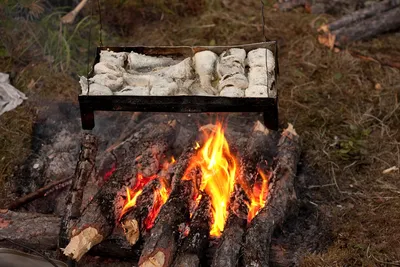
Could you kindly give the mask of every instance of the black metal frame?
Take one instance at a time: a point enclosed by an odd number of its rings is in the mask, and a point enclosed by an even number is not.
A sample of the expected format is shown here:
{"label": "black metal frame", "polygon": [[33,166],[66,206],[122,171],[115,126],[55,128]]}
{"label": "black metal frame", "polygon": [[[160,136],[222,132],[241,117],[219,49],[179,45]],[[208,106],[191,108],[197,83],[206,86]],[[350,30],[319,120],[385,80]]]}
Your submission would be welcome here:
{"label": "black metal frame", "polygon": [[[209,112],[262,112],[264,117],[264,123],[269,129],[278,130],[278,92],[275,97],[257,98],[240,97],[202,96],[130,96],[113,95],[109,96],[79,95],[79,97],[82,125],[83,129],[90,130],[94,128],[94,111],[133,111],[156,112],[188,112],[192,113]],[[251,44],[231,46],[173,47],[98,47],[94,65],[99,61],[101,50],[108,50],[118,52],[128,52],[133,51],[139,53],[150,55],[164,55],[181,58],[192,56],[197,52],[205,50],[210,50],[219,54],[223,51],[234,47],[243,48],[247,51],[261,47],[270,49],[274,53],[276,70],[278,69],[277,43],[274,41]],[[93,67],[89,76],[93,76]],[[275,73],[277,79],[278,70]],[[276,82],[273,89],[276,90]]]}

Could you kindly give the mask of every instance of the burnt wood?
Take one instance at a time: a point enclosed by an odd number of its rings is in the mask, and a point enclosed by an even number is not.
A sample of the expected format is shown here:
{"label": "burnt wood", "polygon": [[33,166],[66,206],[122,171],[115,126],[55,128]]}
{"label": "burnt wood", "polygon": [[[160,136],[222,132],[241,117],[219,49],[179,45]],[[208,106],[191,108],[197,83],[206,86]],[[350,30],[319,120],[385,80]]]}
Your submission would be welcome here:
{"label": "burnt wood", "polygon": [[257,164],[266,160],[272,162],[272,158],[276,152],[276,148],[277,140],[273,137],[276,135],[267,129],[257,120],[252,133],[247,142],[246,148],[241,159],[241,163],[239,177],[238,181],[244,180],[235,185],[235,190],[231,201],[229,214],[221,239],[218,244],[212,263],[212,267],[236,267],[239,261],[240,251],[244,240],[244,236],[247,224],[248,208],[249,199],[244,189],[246,186],[250,190],[256,181],[257,173]]}
{"label": "burnt wood", "polygon": [[277,226],[281,225],[285,219],[292,211],[296,204],[297,199],[294,187],[295,178],[300,154],[300,142],[299,137],[291,125],[283,132],[278,144],[278,148],[277,163],[274,169],[274,174],[269,184],[269,193],[266,206],[261,210],[251,222],[246,234],[245,241],[243,248],[243,258],[244,266],[261,267],[265,267],[269,266],[271,238],[273,233]]}
{"label": "burnt wood", "polygon": [[210,199],[208,195],[204,193],[201,199],[198,207],[194,213],[189,226],[189,234],[183,240],[182,244],[179,248],[177,255],[174,262],[172,266],[175,267],[196,267],[200,266],[206,250],[208,246],[209,234],[211,227],[212,214],[211,207]]}
{"label": "burnt wood", "polygon": [[60,232],[59,247],[65,247],[68,243],[72,226],[74,225],[76,221],[81,215],[81,209],[83,194],[84,189],[88,180],[94,173],[95,164],[96,156],[98,148],[98,142],[97,137],[89,133],[85,133],[82,137],[81,148],[79,155],[78,161],[75,172],[73,181],[70,189],[70,193],[67,199],[65,211],[61,226]]}
{"label": "burnt wood", "polygon": [[174,175],[172,179],[172,191],[167,201],[162,207],[153,227],[150,232],[150,236],[145,242],[139,261],[139,266],[147,266],[151,261],[154,266],[163,267],[171,265],[178,246],[178,242],[180,235],[179,227],[183,225],[189,221],[189,214],[190,202],[193,198],[195,186],[192,180],[182,180],[183,177],[192,157],[196,151],[193,147],[189,147],[182,154],[177,161],[178,162],[174,169]]}
{"label": "burnt wood", "polygon": [[[140,173],[144,176],[150,176],[157,173],[161,167],[161,157],[167,152],[170,145],[175,141],[176,133],[176,120],[168,123],[162,123],[149,132],[145,132],[139,131],[131,141],[131,144],[136,151],[134,158],[126,158],[125,163],[131,165],[117,168],[108,181],[102,187],[85,209],[84,211],[73,227],[72,234],[72,238],[64,251],[65,254],[73,259],[79,260],[91,247],[99,243],[111,234],[118,219],[124,203],[121,198],[125,190],[124,185],[133,184],[136,180],[137,174]],[[85,237],[89,232],[91,237]],[[84,238],[84,242],[77,241]],[[84,245],[86,241],[90,245]]]}

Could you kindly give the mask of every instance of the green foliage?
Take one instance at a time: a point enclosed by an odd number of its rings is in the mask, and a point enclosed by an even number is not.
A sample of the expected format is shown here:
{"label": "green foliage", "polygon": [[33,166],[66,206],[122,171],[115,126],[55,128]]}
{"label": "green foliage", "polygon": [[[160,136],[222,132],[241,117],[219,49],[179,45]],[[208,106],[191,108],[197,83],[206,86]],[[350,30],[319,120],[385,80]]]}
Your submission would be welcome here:
{"label": "green foliage", "polygon": [[[40,9],[34,6],[39,5],[41,1],[37,0],[8,0],[5,6],[5,23],[0,26],[0,30],[4,33],[4,37],[0,41],[0,56],[10,56],[14,62],[25,63],[36,61],[47,61],[54,68],[65,72],[69,72],[73,71],[82,74],[86,74],[87,53],[89,34],[91,37],[91,60],[93,60],[94,51],[97,45],[99,27],[96,18],[92,18],[88,16],[76,20],[74,24],[70,25],[66,25],[61,23],[62,16],[66,15],[70,8],[58,8],[54,9],[50,12],[38,12],[45,9]],[[34,14],[35,20],[28,19],[26,16],[18,16],[18,14]],[[28,10],[23,13],[20,12],[22,7]],[[31,11],[32,7],[35,12]]]}
{"label": "green foliage", "polygon": [[366,143],[366,139],[370,136],[371,130],[369,129],[361,129],[355,125],[351,124],[347,127],[349,128],[348,133],[341,136],[337,143],[335,147],[334,154],[338,159],[346,161],[352,161],[359,160],[367,155]]}

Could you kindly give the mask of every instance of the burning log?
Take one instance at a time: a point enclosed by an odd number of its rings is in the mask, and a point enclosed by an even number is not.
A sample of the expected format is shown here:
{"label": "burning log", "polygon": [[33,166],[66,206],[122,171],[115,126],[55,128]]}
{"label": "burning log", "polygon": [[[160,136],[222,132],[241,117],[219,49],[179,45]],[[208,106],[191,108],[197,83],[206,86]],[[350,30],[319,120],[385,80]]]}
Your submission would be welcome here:
{"label": "burning log", "polygon": [[[249,217],[249,212],[255,213],[254,206],[251,202],[256,200],[250,188],[253,188],[256,181],[257,170],[256,169],[257,163],[272,157],[267,153],[274,150],[275,143],[270,133],[261,122],[257,121],[252,134],[247,143],[246,150],[243,157],[240,178],[244,180],[235,185],[235,190],[232,202],[230,206],[230,213],[226,223],[222,237],[219,243],[212,262],[212,267],[225,266],[231,266],[233,267],[238,265],[240,250],[243,242],[246,225]],[[268,183],[263,183],[265,188]],[[249,206],[252,210],[249,211]]]}
{"label": "burning log", "polygon": [[335,46],[342,47],[354,41],[369,39],[386,32],[400,28],[400,1],[383,1],[364,9],[359,10],[351,14],[347,15],[336,21],[330,24],[321,26],[319,30],[325,33],[319,36],[319,42],[331,48]]}
{"label": "burning log", "polygon": [[199,205],[194,214],[190,223],[190,228],[188,236],[184,239],[182,244],[180,247],[174,262],[173,267],[196,267],[200,266],[201,259],[208,245],[209,234],[211,226],[210,227],[211,217],[211,206],[210,199],[207,194],[201,194],[202,197],[200,201]]}
{"label": "burning log", "polygon": [[146,134],[141,139],[139,135],[135,140],[138,147],[135,159],[125,159],[126,163],[130,160],[130,165],[135,164],[134,168],[126,166],[122,168],[118,168],[93,199],[88,205],[82,215],[76,223],[72,232],[72,237],[68,245],[64,250],[64,254],[77,261],[88,251],[94,246],[99,243],[111,234],[120,215],[119,203],[117,194],[121,189],[132,177],[136,180],[139,174],[148,177],[157,173],[160,169],[160,159],[172,144],[174,142],[176,134],[176,120],[167,124],[165,123],[161,124],[152,131]]}
{"label": "burning log", "polygon": [[71,227],[80,216],[81,214],[81,208],[84,188],[89,178],[93,173],[95,166],[95,162],[97,151],[98,141],[96,137],[90,134],[83,134],[81,148],[78,161],[75,172],[75,178],[71,186],[70,193],[67,200],[66,205],[65,213],[62,222],[60,233],[59,246],[64,247],[68,243]]}
{"label": "burning log", "polygon": [[269,193],[266,206],[259,212],[251,222],[246,234],[246,238],[244,248],[243,258],[245,266],[264,267],[269,265],[269,254],[272,234],[277,226],[283,223],[283,222],[290,212],[290,209],[294,206],[297,199],[294,187],[294,181],[296,174],[298,161],[300,154],[300,144],[299,137],[290,123],[288,128],[284,130],[278,144],[277,164],[274,170],[274,174],[269,184]]}
{"label": "burning log", "polygon": [[145,242],[139,262],[139,267],[145,267],[149,266],[156,267],[161,267],[170,266],[177,249],[179,236],[179,226],[189,222],[189,208],[195,186],[192,180],[182,180],[183,177],[192,157],[196,150],[190,147],[179,157],[177,165],[175,167],[175,172],[172,180],[173,188],[168,200],[161,209],[160,212],[150,233],[150,237]]}

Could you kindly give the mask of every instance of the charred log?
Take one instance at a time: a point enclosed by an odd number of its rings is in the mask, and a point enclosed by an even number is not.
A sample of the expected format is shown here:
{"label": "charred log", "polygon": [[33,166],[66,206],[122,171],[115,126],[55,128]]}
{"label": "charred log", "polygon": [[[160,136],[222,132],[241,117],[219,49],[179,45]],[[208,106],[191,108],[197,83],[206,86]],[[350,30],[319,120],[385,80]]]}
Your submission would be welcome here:
{"label": "charred log", "polygon": [[269,186],[269,193],[266,206],[261,210],[251,222],[246,234],[243,257],[245,266],[264,267],[269,265],[269,256],[272,233],[278,225],[282,224],[285,218],[289,215],[291,210],[295,205],[297,198],[294,188],[294,184],[300,153],[300,146],[299,137],[291,125],[283,131],[278,146],[277,164],[274,170],[274,175],[271,180]]}
{"label": "charred log", "polygon": [[[15,247],[15,242],[37,250],[56,251],[59,235],[61,222],[61,218],[56,216],[36,213],[29,213],[15,212],[7,210],[0,210],[0,247],[15,248],[13,247],[20,249],[20,247]],[[92,248],[91,253],[95,255],[107,257],[136,259],[140,258],[138,254],[131,246],[127,245],[125,238],[122,233],[114,233],[100,244]]]}
{"label": "charred log", "polygon": [[79,157],[74,176],[74,178],[66,204],[65,214],[62,220],[59,243],[60,246],[63,247],[67,244],[69,239],[71,227],[80,216],[81,214],[81,208],[84,188],[89,178],[93,174],[95,166],[95,162],[97,151],[98,141],[96,137],[90,134],[84,134],[82,138],[82,142]]}
{"label": "charred log", "polygon": [[195,186],[192,180],[182,180],[191,158],[195,152],[195,148],[189,148],[178,158],[178,163],[175,167],[175,172],[172,182],[173,186],[172,191],[167,201],[161,209],[160,212],[150,233],[150,237],[146,240],[141,255],[138,265],[142,267],[151,266],[163,267],[172,265],[173,258],[177,250],[180,234],[179,227],[183,225],[189,221],[189,214],[190,200],[193,199],[194,190]]}
{"label": "charred log", "polygon": [[206,249],[208,245],[209,234],[211,226],[210,226],[212,218],[211,217],[211,207],[210,200],[207,194],[203,194],[198,207],[193,215],[189,228],[189,232],[188,236],[184,238],[183,242],[179,249],[173,265],[175,267],[199,267],[203,257]]}
{"label": "charred log", "polygon": [[257,175],[257,163],[266,160],[271,162],[275,152],[276,142],[272,133],[269,132],[261,122],[257,121],[252,134],[248,140],[245,152],[242,158],[240,176],[243,182],[235,185],[235,191],[232,198],[230,208],[230,213],[227,220],[223,234],[219,243],[212,262],[212,267],[225,266],[230,266],[234,267],[238,265],[240,252],[244,239],[245,230],[247,223],[249,198],[245,189],[249,190],[253,185],[256,182],[255,179]]}
{"label": "charred log", "polygon": [[88,251],[95,245],[99,243],[110,235],[114,229],[115,223],[118,220],[122,207],[121,199],[117,196],[123,186],[128,184],[131,179],[135,180],[139,172],[150,176],[157,173],[161,167],[160,160],[163,155],[174,141],[176,126],[176,121],[161,124],[152,131],[142,136],[136,135],[137,152],[135,159],[125,159],[125,161],[130,161],[130,166],[125,166],[122,168],[118,168],[93,199],[88,205],[73,228],[72,234],[72,238],[65,249],[64,254],[77,261]]}

